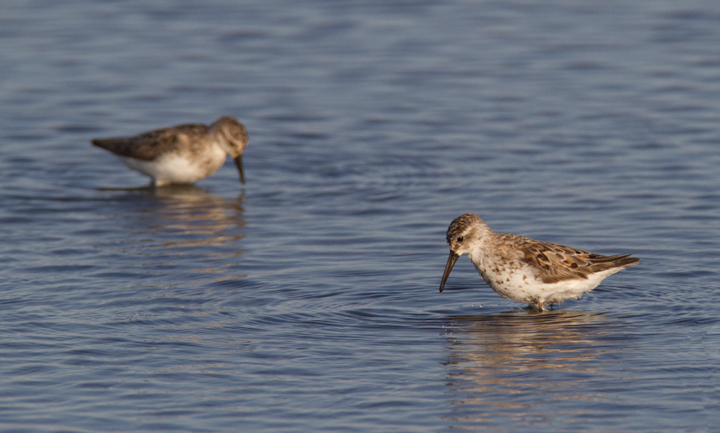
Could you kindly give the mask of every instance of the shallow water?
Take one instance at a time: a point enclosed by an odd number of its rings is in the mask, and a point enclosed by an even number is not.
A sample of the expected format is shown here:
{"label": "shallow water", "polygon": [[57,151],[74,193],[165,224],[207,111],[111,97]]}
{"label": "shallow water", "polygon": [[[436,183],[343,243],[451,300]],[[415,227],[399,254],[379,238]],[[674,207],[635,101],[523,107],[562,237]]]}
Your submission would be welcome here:
{"label": "shallow water", "polygon": [[[718,287],[720,182],[720,6],[711,1],[585,2],[335,2],[323,1],[203,2],[38,2],[9,2],[0,7],[0,237],[0,429],[4,431],[529,431],[713,431],[720,420],[720,291]],[[635,253],[643,263],[606,279],[595,291],[545,314],[532,314],[491,292],[465,257],[458,262],[443,293],[437,291],[448,252],[443,235],[452,218],[475,211],[493,228],[602,253]],[[222,115],[234,115],[246,125],[251,136],[244,160],[248,184],[239,185],[232,161],[214,175],[190,187],[142,188],[148,181],[88,142],[95,137],[125,135],[185,122],[211,122]]]}

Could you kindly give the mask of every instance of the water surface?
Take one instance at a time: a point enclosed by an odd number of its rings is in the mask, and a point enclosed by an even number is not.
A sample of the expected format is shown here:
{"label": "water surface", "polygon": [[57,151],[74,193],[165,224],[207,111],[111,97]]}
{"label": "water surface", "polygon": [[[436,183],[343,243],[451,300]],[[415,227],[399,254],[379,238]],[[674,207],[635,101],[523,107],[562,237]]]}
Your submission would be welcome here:
{"label": "water surface", "polygon": [[[588,2],[347,1],[165,2],[38,2],[4,3],[0,15],[0,263],[0,428],[4,431],[386,431],[713,431],[720,420],[720,292],[718,285],[720,150],[720,6],[708,1]],[[635,253],[643,263],[611,277],[591,293],[545,314],[531,314],[486,287],[466,257],[458,262],[442,295],[437,290],[447,256],[444,234],[451,220],[464,212],[477,212],[492,228],[602,253]],[[211,122],[224,114],[238,117],[251,136],[244,160],[248,183],[240,186],[232,160],[215,175],[190,187],[142,188],[148,181],[88,142],[95,137],[126,135],[186,122]]]}

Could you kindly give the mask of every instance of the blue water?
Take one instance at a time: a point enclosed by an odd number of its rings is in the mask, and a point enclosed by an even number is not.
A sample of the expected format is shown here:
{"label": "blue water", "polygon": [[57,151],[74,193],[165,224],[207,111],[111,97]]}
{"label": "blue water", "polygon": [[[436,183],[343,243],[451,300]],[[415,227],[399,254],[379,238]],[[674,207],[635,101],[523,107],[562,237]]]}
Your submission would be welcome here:
{"label": "blue water", "polygon": [[[62,432],[145,431],[231,432],[662,431],[716,431],[720,419],[720,4],[712,1],[578,2],[356,1],[58,2],[3,2],[0,13],[0,430],[10,432]],[[452,219],[465,212],[477,212],[492,228],[606,254],[633,253],[643,262],[607,279],[596,290],[547,314],[531,314],[488,289],[465,256],[457,263],[444,293],[437,292],[448,251],[443,234]],[[143,189],[148,180],[89,142],[94,137],[127,135],[187,122],[211,122],[225,114],[244,122],[251,137],[244,159],[248,184],[240,186],[232,160],[216,174],[190,187]]]}

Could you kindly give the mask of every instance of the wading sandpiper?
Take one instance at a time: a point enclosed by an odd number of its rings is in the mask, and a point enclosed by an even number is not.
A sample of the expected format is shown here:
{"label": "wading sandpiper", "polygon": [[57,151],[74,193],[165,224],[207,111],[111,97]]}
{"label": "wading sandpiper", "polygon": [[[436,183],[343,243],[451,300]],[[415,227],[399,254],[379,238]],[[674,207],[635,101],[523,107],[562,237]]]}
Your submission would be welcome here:
{"label": "wading sandpiper", "polygon": [[577,299],[584,293],[592,290],[604,279],[628,266],[638,264],[640,260],[627,254],[607,256],[592,253],[566,246],[535,240],[509,233],[495,233],[477,214],[467,213],[453,220],[447,231],[447,241],[450,247],[450,255],[444,271],[440,287],[441,293],[456,261],[462,254],[467,253],[483,280],[499,295],[517,302],[529,303],[529,308],[545,312],[547,304],[560,303],[568,299]]}
{"label": "wading sandpiper", "polygon": [[244,184],[245,180],[242,162],[242,156],[248,141],[247,131],[243,125],[233,117],[225,116],[208,126],[201,124],[185,124],[151,131],[134,136],[102,139],[93,139],[92,144],[114,153],[130,168],[151,177],[153,186],[162,186],[170,184],[192,184],[216,172],[224,163],[228,154],[235,160],[240,176],[240,181]]}

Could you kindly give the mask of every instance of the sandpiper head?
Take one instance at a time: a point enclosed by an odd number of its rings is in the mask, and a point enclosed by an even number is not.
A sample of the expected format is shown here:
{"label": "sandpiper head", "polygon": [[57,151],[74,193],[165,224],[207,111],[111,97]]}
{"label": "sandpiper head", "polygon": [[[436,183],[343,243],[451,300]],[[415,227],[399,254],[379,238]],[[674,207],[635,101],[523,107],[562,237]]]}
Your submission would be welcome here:
{"label": "sandpiper head", "polygon": [[477,241],[481,240],[484,235],[491,229],[481,220],[477,214],[470,213],[466,213],[453,220],[447,231],[446,238],[450,248],[450,254],[443,275],[439,291],[442,292],[445,284],[454,265],[458,259],[462,254],[470,252]]}
{"label": "sandpiper head", "polygon": [[245,184],[245,179],[242,161],[242,156],[245,148],[248,142],[248,136],[244,125],[234,118],[229,116],[223,116],[210,126],[210,130],[216,134],[216,135],[225,146],[231,157],[235,160],[239,173],[241,182]]}

